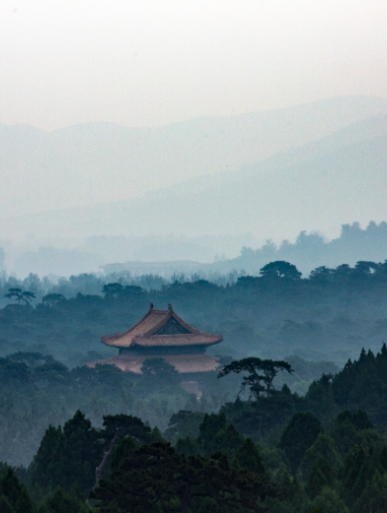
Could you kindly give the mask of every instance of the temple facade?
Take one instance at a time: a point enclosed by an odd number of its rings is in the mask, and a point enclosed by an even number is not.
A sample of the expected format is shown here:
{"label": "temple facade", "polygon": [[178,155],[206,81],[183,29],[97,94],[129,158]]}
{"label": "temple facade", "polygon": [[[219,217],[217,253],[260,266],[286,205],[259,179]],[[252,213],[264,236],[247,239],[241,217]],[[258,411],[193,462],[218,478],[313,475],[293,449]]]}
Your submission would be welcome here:
{"label": "temple facade", "polygon": [[118,356],[98,363],[113,364],[125,371],[140,375],[143,362],[147,358],[162,357],[175,367],[175,369],[187,379],[192,379],[200,373],[217,370],[219,366],[217,358],[206,354],[207,348],[223,341],[223,336],[200,331],[190,326],[177,315],[169,304],[167,310],[154,309],[152,303],[148,312],[138,322],[125,332],[111,336],[105,336],[101,338],[101,342],[112,347],[116,347],[119,351]]}

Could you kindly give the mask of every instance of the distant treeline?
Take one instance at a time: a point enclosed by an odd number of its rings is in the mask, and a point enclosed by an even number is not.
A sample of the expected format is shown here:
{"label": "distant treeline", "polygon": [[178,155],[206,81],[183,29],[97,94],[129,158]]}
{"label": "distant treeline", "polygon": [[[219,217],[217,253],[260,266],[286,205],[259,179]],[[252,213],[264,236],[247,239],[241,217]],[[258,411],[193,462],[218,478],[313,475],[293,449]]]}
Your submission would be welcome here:
{"label": "distant treeline", "polygon": [[[12,295],[9,289],[19,289],[6,307],[0,310],[0,356],[17,351],[33,350],[52,355],[72,366],[87,361],[86,351],[97,352],[99,357],[116,354],[113,350],[100,344],[101,336],[124,331],[140,319],[152,303],[161,309],[171,302],[176,311],[189,323],[205,331],[223,334],[225,342],[211,348],[212,353],[238,357],[248,354],[269,357],[283,357],[294,354],[310,360],[330,360],[342,365],[348,356],[354,357],[363,346],[376,349],[387,337],[387,263],[360,261],[353,267],[343,264],[333,269],[323,266],[314,270],[308,278],[303,278],[295,266],[283,261],[275,261],[263,267],[259,276],[240,276],[235,283],[220,285],[205,280],[187,281],[175,281],[150,290],[134,284],[126,284],[122,277],[109,283],[103,278],[92,275],[80,275],[53,285],[32,275],[21,284],[12,278],[2,281],[3,294]],[[34,294],[37,298],[19,299],[24,291]]]}
{"label": "distant treeline", "polygon": [[[352,266],[360,260],[381,262],[387,258],[387,222],[378,223],[372,222],[363,230],[357,222],[352,224],[342,225],[340,236],[328,242],[320,233],[302,231],[293,243],[286,240],[279,244],[269,240],[260,248],[252,250],[253,242],[249,242],[250,246],[244,246],[237,258],[226,258],[223,252],[236,255],[243,244],[252,240],[251,236],[211,238],[211,245],[207,247],[210,241],[204,236],[198,239],[186,239],[173,236],[156,238],[144,236],[140,239],[120,237],[95,237],[86,240],[83,246],[71,249],[46,246],[33,250],[26,251],[17,258],[14,256],[23,249],[4,244],[6,250],[0,248],[0,271],[6,267],[17,270],[16,273],[25,276],[30,272],[40,276],[49,275],[54,277],[45,281],[45,292],[51,281],[56,282],[59,276],[77,275],[82,270],[87,270],[92,274],[98,274],[97,269],[105,269],[105,280],[115,281],[119,278],[127,284],[139,285],[148,289],[157,288],[174,280],[178,277],[179,281],[194,281],[204,279],[219,284],[233,283],[239,276],[249,274],[257,275],[262,267],[269,262],[279,260],[289,261],[296,265],[306,277],[315,268],[323,265],[334,268],[344,261]],[[133,256],[133,249],[146,243],[149,238],[149,245],[147,256]],[[71,285],[60,279],[62,285],[70,295],[76,289]],[[203,245],[203,252],[199,254],[195,251],[196,243]],[[98,293],[90,289],[87,293]],[[82,289],[76,290],[85,293]]]}
{"label": "distant treeline", "polygon": [[382,221],[379,225],[372,221],[363,231],[357,221],[351,225],[342,225],[340,237],[327,242],[323,236],[317,233],[311,233],[301,232],[294,243],[284,240],[278,247],[273,241],[268,240],[265,245],[256,250],[246,247],[242,249],[240,256],[234,259],[217,262],[211,266],[212,271],[225,272],[232,269],[243,270],[249,274],[257,274],[260,268],[268,262],[278,260],[290,261],[302,270],[305,275],[315,268],[321,266],[336,267],[343,261],[353,266],[358,260],[384,261],[387,257],[387,223]]}
{"label": "distant treeline", "polygon": [[[40,298],[51,292],[60,293],[69,299],[78,293],[89,294],[100,294],[104,285],[110,282],[118,282],[124,285],[136,285],[148,290],[158,290],[172,282],[193,282],[203,279],[218,285],[234,284],[240,276],[259,275],[260,271],[268,262],[279,261],[291,262],[303,271],[304,277],[313,275],[321,267],[331,268],[333,275],[343,261],[354,267],[357,261],[376,262],[384,262],[387,257],[387,223],[383,221],[379,225],[371,221],[364,231],[357,222],[342,226],[340,237],[327,242],[321,234],[301,232],[293,244],[286,240],[277,246],[270,239],[260,249],[243,248],[239,257],[232,259],[219,259],[214,263],[200,266],[204,269],[191,274],[178,273],[166,278],[153,274],[138,275],[128,270],[122,270],[108,274],[84,273],[66,278],[39,277],[35,272],[23,279],[19,279],[14,275],[2,274],[0,281],[0,293],[2,297],[10,287],[20,287],[33,292]],[[0,248],[0,270],[4,261],[4,250]],[[108,267],[114,268],[114,263]]]}

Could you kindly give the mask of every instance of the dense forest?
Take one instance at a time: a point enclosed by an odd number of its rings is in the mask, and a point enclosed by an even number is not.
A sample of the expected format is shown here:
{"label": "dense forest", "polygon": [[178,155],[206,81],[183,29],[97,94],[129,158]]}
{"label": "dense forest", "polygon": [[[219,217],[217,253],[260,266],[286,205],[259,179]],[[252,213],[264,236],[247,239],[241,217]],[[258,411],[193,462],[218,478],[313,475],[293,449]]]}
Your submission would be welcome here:
{"label": "dense forest", "polygon": [[104,357],[116,355],[114,351],[100,344],[101,336],[126,330],[144,315],[152,301],[156,308],[165,308],[168,303],[172,303],[174,310],[190,324],[201,330],[224,335],[225,342],[213,348],[213,353],[236,358],[253,355],[269,358],[283,358],[293,354],[311,361],[332,361],[341,367],[349,357],[354,359],[362,347],[368,347],[376,351],[387,337],[387,263],[379,263],[360,261],[354,267],[344,264],[335,268],[319,267],[304,279],[294,265],[278,260],[263,267],[259,276],[241,276],[234,282],[216,283],[201,279],[186,281],[177,279],[167,285],[155,276],[143,277],[143,286],[133,284],[123,275],[114,275],[107,278],[91,275],[74,276],[55,285],[32,275],[22,282],[9,278],[2,280],[0,294],[7,295],[12,287],[35,294],[36,298],[4,298],[8,303],[0,311],[0,355],[4,356],[20,351],[33,351],[51,355],[71,367]]}
{"label": "dense forest", "polygon": [[[284,261],[275,261],[262,267],[258,276],[239,276],[238,280],[215,283],[201,279],[164,283],[154,276],[144,277],[142,286],[134,284],[127,275],[109,276],[109,280],[93,275],[82,275],[54,284],[32,275],[22,282],[4,277],[1,290],[7,303],[0,311],[1,338],[0,379],[1,384],[0,411],[0,510],[11,513],[149,512],[253,511],[295,513],[324,512],[382,512],[386,501],[387,463],[387,349],[383,342],[387,329],[387,263],[359,262],[353,267],[317,268],[305,279],[294,265]],[[209,372],[198,377],[199,394],[194,395],[184,388],[181,375],[171,366],[155,359],[147,360],[139,380],[111,365],[88,367],[86,363],[117,354],[100,343],[100,336],[123,331],[135,323],[148,310],[150,301],[161,308],[170,303],[186,321],[204,331],[223,333],[225,341],[210,350],[219,357],[222,372]],[[263,373],[247,374],[253,362],[258,362]]]}
{"label": "dense forest", "polygon": [[[163,431],[152,429],[138,417],[122,413],[104,415],[103,424],[97,427],[79,410],[61,425],[54,419],[43,435],[31,462],[27,466],[0,464],[0,499],[1,511],[13,513],[160,512],[227,512],[308,513],[312,512],[341,513],[384,513],[387,496],[387,438],[386,431],[387,349],[384,344],[377,354],[363,350],[356,361],[348,361],[344,368],[334,376],[325,374],[313,381],[304,397],[290,391],[289,387],[263,389],[256,384],[265,381],[265,374],[249,381],[248,369],[254,364],[260,370],[284,366],[291,372],[291,366],[286,362],[250,358],[226,364],[218,378],[220,382],[228,377],[227,369],[237,378],[232,387],[237,396],[240,383],[247,380],[250,394],[247,400],[237,397],[221,406],[217,412],[207,413],[191,404],[191,409],[184,409],[172,415],[168,427]],[[47,359],[42,363],[30,355],[27,367],[27,355],[19,354],[2,363],[2,378],[12,382],[34,380],[44,366],[51,366],[51,378],[61,382],[59,364]],[[143,378],[140,395],[148,388],[176,388],[176,376],[172,373],[162,375],[157,371]],[[233,372],[242,365],[245,371],[244,378]],[[84,388],[86,379],[72,377]]]}

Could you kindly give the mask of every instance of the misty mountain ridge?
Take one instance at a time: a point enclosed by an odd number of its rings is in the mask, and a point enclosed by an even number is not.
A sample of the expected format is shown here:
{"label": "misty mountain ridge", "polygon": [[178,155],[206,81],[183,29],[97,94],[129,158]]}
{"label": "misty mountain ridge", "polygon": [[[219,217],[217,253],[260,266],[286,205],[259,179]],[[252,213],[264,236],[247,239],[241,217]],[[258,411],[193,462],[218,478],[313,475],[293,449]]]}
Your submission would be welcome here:
{"label": "misty mountain ridge", "polygon": [[[387,143],[387,115],[378,115],[353,123],[316,140],[276,154],[254,163],[242,163],[237,171],[220,172],[187,179],[154,191],[146,192],[137,198],[68,209],[56,209],[26,216],[4,217],[0,222],[2,245],[7,251],[6,269],[25,275],[32,271],[41,275],[50,274],[66,275],[84,272],[98,272],[101,265],[136,260],[155,262],[178,260],[195,260],[208,265],[215,258],[228,262],[237,257],[242,246],[253,248],[262,247],[267,239],[274,239],[278,244],[284,240],[295,240],[302,230],[311,233],[317,231],[331,238],[338,237],[340,225],[349,224],[356,220],[364,227],[372,220],[379,222],[387,219],[383,193],[386,189]],[[303,272],[307,272],[316,266],[316,256],[296,259]],[[13,127],[15,133],[30,133],[31,127]],[[90,125],[62,129],[80,133]],[[238,269],[249,267],[237,259],[234,263]],[[369,258],[354,254],[352,260]],[[122,132],[120,125],[112,125],[112,129]],[[46,133],[32,130],[38,138]],[[35,145],[30,137],[30,150]],[[93,130],[98,128],[99,124],[92,124]],[[229,271],[230,267],[226,262],[224,269]],[[29,195],[33,194],[24,183]],[[333,257],[332,262],[342,263]],[[101,151],[102,140],[97,149]]]}
{"label": "misty mountain ridge", "polygon": [[[23,125],[9,126],[0,124],[0,194],[3,216],[8,217],[47,210],[59,209],[138,198],[148,192],[175,185],[185,179],[222,173],[238,173],[241,166],[252,164],[284,151],[318,140],[352,124],[371,117],[387,113],[387,100],[372,97],[355,96],[335,98],[289,108],[218,118],[200,118],[156,128],[128,128],[112,123],[89,123],[47,132]],[[13,190],[12,198],[6,193]]]}
{"label": "misty mountain ridge", "polygon": [[[0,224],[3,237],[21,237],[33,232],[38,238],[57,236],[59,225],[61,235],[77,237],[108,235],[112,236],[133,235],[139,236],[154,235],[165,237],[173,233],[187,237],[228,234],[250,233],[261,240],[272,238],[276,240],[294,239],[301,230],[311,231],[318,230],[331,237],[336,235],[339,226],[357,220],[363,225],[372,220],[379,222],[387,218],[384,193],[387,187],[387,135],[357,143],[309,160],[310,153],[321,154],[316,145],[314,149],[308,146],[293,152],[290,158],[293,164],[273,166],[275,159],[270,159],[266,170],[265,163],[259,163],[232,177],[228,174],[224,182],[221,177],[212,180],[183,183],[177,188],[166,188],[138,199],[44,213],[4,220]],[[283,162],[289,158],[281,154],[277,159]]]}

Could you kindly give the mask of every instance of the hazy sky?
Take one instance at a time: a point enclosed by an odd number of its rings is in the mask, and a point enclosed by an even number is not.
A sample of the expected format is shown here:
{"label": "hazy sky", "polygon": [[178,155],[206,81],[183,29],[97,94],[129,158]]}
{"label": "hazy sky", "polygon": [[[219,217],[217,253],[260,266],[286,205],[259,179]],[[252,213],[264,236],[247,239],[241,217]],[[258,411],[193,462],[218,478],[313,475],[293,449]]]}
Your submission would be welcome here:
{"label": "hazy sky", "polygon": [[387,96],[387,0],[162,0],[0,0],[0,123],[27,123],[46,129],[51,129],[77,123],[98,120],[113,121],[132,126],[152,126],[204,115],[224,115],[302,103],[340,94],[363,94]]}

